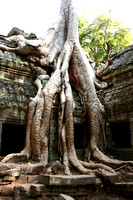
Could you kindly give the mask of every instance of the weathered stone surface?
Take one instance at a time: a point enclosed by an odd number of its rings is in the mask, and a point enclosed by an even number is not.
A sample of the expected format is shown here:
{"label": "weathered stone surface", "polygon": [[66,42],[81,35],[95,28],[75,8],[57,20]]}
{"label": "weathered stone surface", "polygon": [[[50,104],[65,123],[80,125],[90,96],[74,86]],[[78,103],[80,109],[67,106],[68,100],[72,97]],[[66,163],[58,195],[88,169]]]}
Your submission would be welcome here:
{"label": "weathered stone surface", "polygon": [[81,121],[81,117],[85,111],[83,105],[82,101],[81,103],[81,98],[77,92],[73,89],[73,95],[75,104],[74,113],[74,117],[76,117],[80,118],[79,121],[80,119]]}
{"label": "weathered stone surface", "polygon": [[8,176],[17,177],[20,175],[21,171],[20,167],[13,169],[4,171],[0,171],[0,177],[4,176]]}
{"label": "weathered stone surface", "polygon": [[[133,160],[133,153],[132,149],[133,145],[133,129],[132,125],[133,111],[133,60],[133,45],[131,45],[113,55],[111,59],[112,62],[105,69],[101,69],[101,76],[102,80],[108,83],[108,88],[104,89],[103,91],[99,91],[99,97],[105,107],[107,116],[107,127],[106,131],[108,140],[108,149],[110,150],[110,154],[114,156],[114,158],[116,158],[122,160]],[[121,133],[122,131],[117,130],[116,132],[111,129],[111,123],[114,123],[114,126],[123,124],[124,122],[128,123],[128,127],[123,128],[123,133]],[[123,145],[119,145],[120,142],[117,142],[119,144],[116,144],[116,140],[113,138],[115,138],[114,133],[119,141],[123,141]],[[124,141],[126,142],[128,139],[128,145],[124,145]],[[123,135],[122,138],[120,135],[124,134]],[[119,136],[117,137],[118,132]]]}
{"label": "weathered stone surface", "polygon": [[52,168],[53,173],[57,175],[58,174],[64,174],[65,169],[64,165],[63,165],[58,161],[54,162],[53,162],[51,166],[51,170]]}
{"label": "weathered stone surface", "polygon": [[59,196],[59,200],[75,200],[73,198],[69,196],[64,194],[60,194]]}
{"label": "weathered stone surface", "polygon": [[133,196],[133,182],[118,182],[117,184],[116,182],[113,188],[113,190],[114,190],[116,194],[125,195],[126,195],[128,200],[128,197],[132,198]]}
{"label": "weathered stone surface", "polygon": [[36,175],[40,173],[38,172],[41,172],[44,168],[46,165],[42,163],[37,164],[35,167],[32,168],[31,173],[31,174]]}
{"label": "weathered stone surface", "polygon": [[[14,121],[19,124],[25,124],[26,122],[27,107],[29,102],[29,98],[35,96],[36,92],[36,90],[33,83],[36,78],[39,74],[40,73],[47,73],[43,70],[39,69],[39,67],[35,67],[35,64],[27,58],[11,52],[4,51],[4,52],[0,50],[0,108],[1,106],[0,113],[0,121],[13,122],[15,122]],[[44,86],[46,83],[48,81],[44,81]],[[11,42],[10,45],[12,45]]]}
{"label": "weathered stone surface", "polygon": [[28,179],[26,175],[21,175],[15,182],[15,184],[25,184],[29,181],[26,179]]}
{"label": "weathered stone surface", "polygon": [[48,194],[48,192],[45,185],[43,184],[32,184],[30,189],[31,191],[31,195],[32,197],[36,197],[46,194]]}
{"label": "weathered stone surface", "polygon": [[13,176],[5,176],[3,180],[9,182],[15,181],[15,177]]}
{"label": "weathered stone surface", "polygon": [[0,185],[7,185],[11,184],[11,183],[16,181],[16,179],[20,176],[21,172],[21,170],[18,166],[18,168],[12,169],[10,170],[0,171]]}
{"label": "weathered stone surface", "polygon": [[13,195],[13,192],[14,186],[12,185],[8,186],[0,186],[0,196],[9,196]]}
{"label": "weathered stone surface", "polygon": [[27,178],[27,182],[30,183],[34,183],[38,182],[38,177],[40,176],[36,175],[28,175]]}
{"label": "weathered stone surface", "polygon": [[[91,178],[91,182],[90,180],[88,184],[85,179],[84,177],[83,180],[87,184],[83,183],[80,185],[81,181],[79,180],[79,176],[77,176],[76,180],[72,183],[72,179],[70,175],[70,181],[71,183],[68,183],[68,179],[65,179],[66,184],[63,182],[62,186],[55,181],[57,184],[38,184],[40,183],[32,184],[34,183],[28,184],[18,184],[18,182],[14,182],[14,184],[0,187],[0,196],[3,196],[3,198],[11,197],[11,194],[17,200],[23,199],[27,200],[32,199],[39,199],[39,200],[43,199],[50,200],[51,196],[53,196],[53,198],[58,199],[59,195],[62,194],[64,195],[61,198],[68,200],[72,198],[71,197],[75,198],[78,197],[85,200],[86,199],[92,198],[101,200],[102,199],[108,199],[112,200],[117,199],[125,199],[121,197],[122,195],[126,195],[127,199],[132,195],[133,189],[132,174],[128,173],[121,177],[119,176],[115,176],[110,174],[105,177],[104,175],[104,189],[102,186],[102,182],[97,188],[97,179],[95,176],[95,181],[92,181],[92,177]],[[115,194],[120,195],[120,197],[118,196],[113,195]],[[91,177],[89,176],[88,180]],[[28,175],[29,177],[32,175]],[[75,181],[77,182],[75,185]],[[107,196],[107,192],[108,190],[108,194]],[[44,181],[44,176],[43,179]]]}
{"label": "weathered stone surface", "polygon": [[95,187],[94,184],[86,186],[61,186],[52,185],[36,184],[32,184],[30,190],[31,188],[31,197],[36,198],[34,197],[38,197],[42,195],[43,197],[47,197],[52,196],[56,198],[59,197],[60,194],[64,194],[75,197],[86,196],[90,193],[93,193],[95,191]]}
{"label": "weathered stone surface", "polygon": [[103,102],[106,107],[106,109],[108,113],[109,120],[119,119],[118,118],[122,113],[124,113],[122,114],[128,113],[127,119],[131,118],[130,117],[133,113],[133,103],[132,105],[133,99],[133,78],[132,80],[133,74],[133,45],[127,47],[123,50],[117,53],[112,57],[112,61],[110,65],[105,69],[101,72],[102,76],[102,80],[106,81],[108,83],[109,87],[103,91],[104,92],[100,95],[103,96]]}
{"label": "weathered stone surface", "polygon": [[[33,74],[29,66],[25,65],[19,57],[19,59],[18,64],[14,63],[11,66],[11,62],[7,62],[8,63],[4,66],[2,62],[0,60],[0,108],[1,106],[0,113],[0,120],[3,121],[8,120],[12,121],[16,119],[16,121],[20,121],[20,123],[25,123],[26,119],[27,106],[29,101],[29,97],[34,97],[36,93],[36,91],[34,87],[33,88],[34,72]],[[13,57],[11,53],[9,54],[12,62],[17,61],[17,58],[14,58],[16,55]],[[3,60],[5,61],[6,57],[2,56]]]}
{"label": "weathered stone surface", "polygon": [[115,184],[117,181],[118,183],[119,177],[117,174],[112,174],[108,173],[110,174],[106,173],[108,174],[104,175],[104,180],[110,182],[110,183]]}
{"label": "weathered stone surface", "polygon": [[84,185],[95,184],[96,178],[96,176],[92,175],[72,175],[68,176],[54,175],[40,175],[39,178],[39,183],[46,184],[46,185],[67,186],[75,186]]}
{"label": "weathered stone surface", "polygon": [[26,33],[22,30],[18,29],[20,28],[15,27],[14,26],[8,34],[8,36],[18,35],[22,35],[27,39],[35,39],[38,37],[33,33],[29,33],[31,34]]}
{"label": "weathered stone surface", "polygon": [[26,198],[29,197],[31,195],[30,188],[31,185],[29,184],[19,184],[21,185],[16,185],[14,188],[14,196],[16,200],[18,200],[22,198],[24,199],[28,199]]}
{"label": "weathered stone surface", "polygon": [[120,174],[119,178],[119,182],[132,182],[133,184],[133,173],[123,173],[121,174]]}

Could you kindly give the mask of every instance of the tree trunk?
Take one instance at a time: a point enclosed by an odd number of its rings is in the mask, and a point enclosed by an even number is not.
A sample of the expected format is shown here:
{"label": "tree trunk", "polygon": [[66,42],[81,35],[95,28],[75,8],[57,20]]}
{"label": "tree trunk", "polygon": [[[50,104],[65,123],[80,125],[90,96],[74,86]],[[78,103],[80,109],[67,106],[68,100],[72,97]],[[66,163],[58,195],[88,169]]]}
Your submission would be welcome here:
{"label": "tree trunk", "polygon": [[[38,40],[27,40],[21,35],[4,38],[10,42],[16,42],[17,47],[10,47],[0,43],[0,49],[14,52],[22,54],[36,54],[38,63],[43,67],[48,66],[52,63],[55,63],[51,77],[44,75],[39,76],[35,82],[38,91],[36,96],[30,101],[29,105],[27,121],[26,138],[25,147],[23,151],[18,154],[7,155],[2,162],[10,162],[13,157],[25,155],[27,159],[32,158],[34,161],[46,163],[48,162],[48,143],[49,125],[53,99],[56,93],[60,93],[60,103],[58,116],[58,129],[59,139],[58,143],[59,151],[62,157],[63,163],[66,169],[65,173],[70,175],[69,165],[73,166],[79,173],[90,174],[92,169],[94,173],[100,170],[108,171],[114,173],[115,173],[114,168],[124,164],[133,165],[133,163],[110,159],[101,152],[98,148],[99,135],[102,135],[105,141],[104,125],[105,119],[104,108],[97,97],[96,88],[102,88],[107,86],[106,84],[98,82],[98,81],[92,68],[88,61],[86,54],[82,49],[79,43],[78,28],[78,19],[75,5],[74,4],[74,0],[62,0],[58,19],[48,31],[45,38]],[[74,108],[73,103],[73,98],[71,86],[73,86],[79,93],[83,100],[90,129],[90,140],[88,143],[88,162],[85,162],[78,160],[75,149],[74,142],[74,133],[73,112]],[[49,79],[44,88],[43,88],[42,83],[43,79]],[[90,163],[90,158],[100,163]]]}

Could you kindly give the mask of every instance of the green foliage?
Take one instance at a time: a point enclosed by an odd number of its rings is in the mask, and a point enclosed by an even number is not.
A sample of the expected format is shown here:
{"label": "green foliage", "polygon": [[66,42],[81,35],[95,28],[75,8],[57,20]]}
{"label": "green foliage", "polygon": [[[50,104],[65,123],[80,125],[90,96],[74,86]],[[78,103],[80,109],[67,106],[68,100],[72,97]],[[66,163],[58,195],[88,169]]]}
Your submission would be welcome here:
{"label": "green foliage", "polygon": [[79,17],[79,35],[80,43],[84,50],[88,52],[90,57],[96,64],[96,66],[100,66],[103,62],[104,63],[110,58],[111,54],[112,54],[122,49],[131,44],[133,38],[131,35],[131,30],[128,28],[124,28],[122,23],[118,21],[113,19],[111,16],[107,15],[100,15],[90,23],[89,22],[88,20],[83,17]]}

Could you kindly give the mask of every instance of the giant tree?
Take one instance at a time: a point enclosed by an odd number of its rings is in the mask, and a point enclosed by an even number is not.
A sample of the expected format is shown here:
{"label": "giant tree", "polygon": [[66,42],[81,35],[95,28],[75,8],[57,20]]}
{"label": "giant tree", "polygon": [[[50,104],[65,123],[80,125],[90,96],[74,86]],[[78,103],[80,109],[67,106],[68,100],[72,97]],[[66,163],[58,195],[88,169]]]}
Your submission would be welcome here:
{"label": "giant tree", "polygon": [[[102,153],[97,146],[99,134],[104,134],[104,108],[97,97],[96,88],[102,88],[107,86],[106,83],[100,83],[96,78],[94,71],[89,63],[86,55],[79,42],[78,27],[78,18],[75,5],[73,0],[62,0],[58,19],[47,32],[45,38],[33,40],[26,39],[23,35],[18,35],[7,37],[5,37],[5,41],[16,43],[14,47],[9,46],[5,44],[0,44],[0,49],[26,55],[31,54],[37,55],[36,60],[43,68],[46,66],[52,66],[52,72],[50,77],[42,74],[36,79],[35,84],[38,90],[36,96],[32,98],[29,104],[27,121],[26,138],[25,147],[23,151],[17,154],[13,154],[9,155],[3,159],[3,162],[8,162],[12,157],[25,155],[28,159],[31,158],[35,161],[44,163],[48,163],[48,144],[49,124],[53,98],[57,92],[60,96],[60,103],[58,117],[58,124],[59,144],[61,151],[63,165],[64,165],[66,169],[65,173],[68,174],[70,173],[69,167],[70,163],[78,172],[85,174],[89,174],[91,170],[98,171],[103,170],[115,173],[114,168],[124,164],[133,165],[131,161],[127,162],[111,159]],[[80,161],[77,157],[74,144],[74,133],[73,112],[74,108],[72,90],[72,86],[76,89],[82,98],[86,112],[90,129],[90,138],[88,146],[88,156],[86,162]],[[42,85],[43,79],[49,79],[44,88]],[[90,158],[95,161],[97,162],[90,162]]]}

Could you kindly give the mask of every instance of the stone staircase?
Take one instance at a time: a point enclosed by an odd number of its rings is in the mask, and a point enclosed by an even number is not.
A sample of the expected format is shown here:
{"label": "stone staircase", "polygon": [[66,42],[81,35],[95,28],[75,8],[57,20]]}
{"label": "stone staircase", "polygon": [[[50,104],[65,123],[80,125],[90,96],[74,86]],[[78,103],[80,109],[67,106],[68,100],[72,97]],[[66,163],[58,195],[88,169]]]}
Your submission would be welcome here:
{"label": "stone staircase", "polygon": [[4,171],[0,171],[0,200],[34,200],[32,199],[39,200],[70,200],[74,199],[83,200],[91,200],[95,199],[100,200],[129,200],[133,199],[133,173],[124,173],[119,175],[109,174],[103,176],[103,177],[99,178],[94,175],[70,175],[72,176],[56,175],[32,174],[20,174],[20,168],[16,168],[14,169]]}
{"label": "stone staircase", "polygon": [[111,177],[112,176],[108,177],[108,181],[110,182],[110,191],[118,195],[120,195],[133,199],[133,173],[122,173],[124,174],[116,175],[117,176],[113,178]]}

